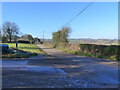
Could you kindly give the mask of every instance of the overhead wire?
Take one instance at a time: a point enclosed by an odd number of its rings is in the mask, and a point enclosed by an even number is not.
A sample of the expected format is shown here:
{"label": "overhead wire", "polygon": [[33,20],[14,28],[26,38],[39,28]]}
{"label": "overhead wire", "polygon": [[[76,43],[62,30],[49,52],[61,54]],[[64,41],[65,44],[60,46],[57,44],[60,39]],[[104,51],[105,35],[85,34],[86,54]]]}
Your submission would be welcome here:
{"label": "overhead wire", "polygon": [[93,2],[94,4],[96,0],[95,0],[88,5],[81,11],[70,20],[66,23],[62,26],[64,26],[68,25],[75,19],[80,15],[87,9],[92,5],[93,5]]}

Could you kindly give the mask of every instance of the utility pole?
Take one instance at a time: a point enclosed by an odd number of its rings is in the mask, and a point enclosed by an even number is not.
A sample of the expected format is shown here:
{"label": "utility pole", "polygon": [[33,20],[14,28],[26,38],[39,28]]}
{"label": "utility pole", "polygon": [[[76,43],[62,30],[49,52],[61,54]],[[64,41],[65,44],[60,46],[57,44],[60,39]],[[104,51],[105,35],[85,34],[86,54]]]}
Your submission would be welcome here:
{"label": "utility pole", "polygon": [[44,29],[43,31],[43,41],[44,39]]}
{"label": "utility pole", "polygon": [[37,37],[37,43],[38,41],[38,35]]}

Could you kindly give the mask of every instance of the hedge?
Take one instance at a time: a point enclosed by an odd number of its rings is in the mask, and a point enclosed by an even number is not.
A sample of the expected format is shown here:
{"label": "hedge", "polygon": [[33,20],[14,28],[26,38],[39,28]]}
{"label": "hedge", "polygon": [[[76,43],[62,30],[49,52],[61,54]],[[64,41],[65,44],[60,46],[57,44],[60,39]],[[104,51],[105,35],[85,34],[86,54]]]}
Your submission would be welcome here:
{"label": "hedge", "polygon": [[18,43],[21,43],[30,44],[30,41],[19,40]]}
{"label": "hedge", "polygon": [[107,58],[115,60],[120,60],[120,55],[119,50],[120,52],[120,46],[115,45],[111,45],[107,46],[108,45],[102,45],[88,44],[82,44],[78,45],[80,46],[80,52],[85,53],[91,54],[95,56],[96,57],[102,57],[100,58],[104,57],[102,58]]}

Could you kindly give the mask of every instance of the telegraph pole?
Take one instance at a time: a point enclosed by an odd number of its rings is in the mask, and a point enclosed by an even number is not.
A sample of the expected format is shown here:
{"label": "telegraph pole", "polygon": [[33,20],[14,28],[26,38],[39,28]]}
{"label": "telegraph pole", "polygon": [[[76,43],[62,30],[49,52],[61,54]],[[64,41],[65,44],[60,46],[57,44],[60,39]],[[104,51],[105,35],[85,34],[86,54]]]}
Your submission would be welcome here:
{"label": "telegraph pole", "polygon": [[38,39],[38,35],[37,38],[37,44],[39,42]]}
{"label": "telegraph pole", "polygon": [[43,31],[43,43],[44,41],[44,29]]}
{"label": "telegraph pole", "polygon": [[44,29],[43,31],[43,41],[44,39]]}

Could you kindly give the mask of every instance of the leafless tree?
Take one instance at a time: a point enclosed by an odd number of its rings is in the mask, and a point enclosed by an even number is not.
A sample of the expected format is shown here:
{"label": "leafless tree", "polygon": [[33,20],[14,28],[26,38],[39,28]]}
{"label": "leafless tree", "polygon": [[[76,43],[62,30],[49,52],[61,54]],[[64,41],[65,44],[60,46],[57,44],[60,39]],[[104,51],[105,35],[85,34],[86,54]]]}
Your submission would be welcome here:
{"label": "leafless tree", "polygon": [[0,43],[2,40],[2,30],[0,25]]}
{"label": "leafless tree", "polygon": [[5,22],[3,25],[3,29],[2,27],[3,31],[3,34],[7,36],[8,36],[10,43],[12,39],[12,36],[20,34],[19,33],[19,28],[17,24],[10,22]]}

